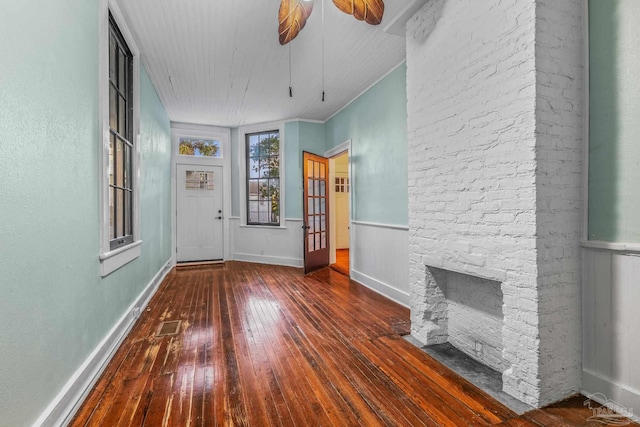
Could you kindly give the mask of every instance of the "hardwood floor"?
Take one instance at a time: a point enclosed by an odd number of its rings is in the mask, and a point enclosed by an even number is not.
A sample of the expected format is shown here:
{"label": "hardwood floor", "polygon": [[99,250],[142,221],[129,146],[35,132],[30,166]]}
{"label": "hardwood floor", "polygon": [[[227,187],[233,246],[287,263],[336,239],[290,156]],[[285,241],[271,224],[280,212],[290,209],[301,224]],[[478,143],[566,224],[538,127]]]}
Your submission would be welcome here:
{"label": "hardwood floor", "polygon": [[331,268],[347,276],[351,275],[350,274],[350,270],[349,249],[336,249],[336,263],[330,265]]}
{"label": "hardwood floor", "polygon": [[[305,276],[298,269],[228,261],[225,268],[172,271],[111,362],[70,425],[75,426],[276,426],[353,426],[444,426],[493,425],[543,426],[585,425],[589,414],[583,411],[580,396],[559,409],[535,411],[520,417],[400,337],[409,328],[409,311],[329,269]],[[156,337],[162,322],[181,320],[179,334]]]}

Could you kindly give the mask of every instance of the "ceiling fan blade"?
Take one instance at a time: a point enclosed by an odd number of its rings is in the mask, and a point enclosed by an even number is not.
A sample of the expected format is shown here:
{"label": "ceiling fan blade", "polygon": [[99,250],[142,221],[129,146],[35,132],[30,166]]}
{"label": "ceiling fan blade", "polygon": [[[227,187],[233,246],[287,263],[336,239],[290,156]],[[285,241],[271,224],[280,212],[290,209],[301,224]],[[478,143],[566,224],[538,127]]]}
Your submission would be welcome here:
{"label": "ceiling fan blade", "polygon": [[286,44],[295,38],[305,25],[307,20],[313,9],[313,1],[293,0],[282,0],[280,6],[278,18],[279,20],[279,41],[282,46]]}
{"label": "ceiling fan blade", "polygon": [[343,12],[353,16],[357,19],[368,23],[372,25],[377,25],[381,23],[384,12],[384,4],[383,0],[333,0],[333,3]]}

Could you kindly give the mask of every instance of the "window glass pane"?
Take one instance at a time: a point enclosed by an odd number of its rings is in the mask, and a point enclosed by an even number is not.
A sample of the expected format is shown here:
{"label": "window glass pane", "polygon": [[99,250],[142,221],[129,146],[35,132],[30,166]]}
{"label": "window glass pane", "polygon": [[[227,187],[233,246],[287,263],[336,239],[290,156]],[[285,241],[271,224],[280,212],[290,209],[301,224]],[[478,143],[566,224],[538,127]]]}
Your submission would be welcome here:
{"label": "window glass pane", "polygon": [[315,224],[314,217],[315,216],[311,215],[309,216],[308,217],[307,224],[310,228],[308,230],[309,233],[313,233],[315,230]]}
{"label": "window glass pane", "polygon": [[326,218],[328,218],[324,215],[321,215],[320,218],[320,231],[326,231]]}
{"label": "window glass pane", "polygon": [[275,178],[269,180],[271,198],[275,199],[279,199],[279,191],[280,185],[279,178]]}
{"label": "window glass pane", "polygon": [[115,130],[117,126],[117,102],[118,96],[114,87],[110,84],[109,97],[109,126]]}
{"label": "window glass pane", "polygon": [[258,200],[258,196],[259,192],[258,189],[259,187],[258,180],[250,180],[249,183],[248,188],[249,186],[248,196],[249,200]]}
{"label": "window glass pane", "polygon": [[115,201],[114,189],[112,186],[109,190],[109,210],[110,214],[109,221],[109,238],[114,240],[115,236],[115,231],[114,227],[115,213],[114,207]]}
{"label": "window glass pane", "polygon": [[320,191],[319,195],[323,197],[327,196],[326,195],[326,182],[324,181],[320,181]]}
{"label": "window glass pane", "polygon": [[315,163],[311,160],[308,160],[307,163],[307,176],[309,177],[313,177],[313,163]]}
{"label": "window glass pane", "polygon": [[309,197],[314,195],[314,191],[313,184],[314,180],[310,178],[308,180],[308,189],[307,189]]}
{"label": "window glass pane", "polygon": [[118,49],[118,87],[122,92],[126,93],[126,74],[125,72],[128,62],[123,51],[120,49]]}
{"label": "window glass pane", "polygon": [[326,200],[325,198],[321,198],[320,201],[320,209],[319,213],[322,214],[326,214]]}
{"label": "window glass pane", "polygon": [[319,172],[320,174],[319,168],[320,164],[318,162],[314,162],[314,178],[319,178]]}
{"label": "window glass pane", "polygon": [[326,234],[328,233],[323,232],[322,234],[321,232],[321,237],[320,248],[324,249],[325,248],[327,247],[327,243]]}
{"label": "window glass pane", "polygon": [[325,179],[326,175],[326,173],[325,168],[326,168],[325,164],[321,163],[320,164],[320,178]]}
{"label": "window glass pane", "polygon": [[249,178],[258,178],[259,176],[259,164],[256,158],[250,158],[249,161]]}
{"label": "window glass pane", "polygon": [[116,235],[115,236],[116,238],[120,237],[124,235],[124,226],[123,222],[124,214],[124,194],[123,190],[119,189],[115,189],[116,200],[115,215],[115,223],[116,227],[115,231]]}
{"label": "window glass pane", "polygon": [[[180,138],[179,143],[178,154],[199,157],[208,157],[221,158],[222,156],[219,140],[195,138]],[[250,163],[250,171],[257,175],[256,165]]]}
{"label": "window glass pane", "polygon": [[271,176],[275,176],[279,175],[279,156],[277,155],[273,155],[268,158],[268,159],[271,170]]}
{"label": "window glass pane", "polygon": [[259,217],[259,222],[262,223],[267,223],[271,222],[270,219],[270,214],[268,210],[268,203],[264,202],[259,202],[260,204]]}
{"label": "window glass pane", "polygon": [[206,187],[205,185],[206,190],[214,190],[214,172],[207,172],[206,175]]}
{"label": "window glass pane", "polygon": [[248,218],[249,222],[258,222],[259,218],[258,216],[259,210],[259,202],[255,201],[250,201],[249,203],[249,207]]}
{"label": "window glass pane", "polygon": [[309,234],[307,238],[308,242],[308,249],[307,247],[308,252],[311,252],[315,250],[314,247],[314,243],[315,239],[314,238],[314,234]]}
{"label": "window glass pane", "polygon": [[126,191],[124,195],[125,196],[124,203],[124,222],[125,226],[124,235],[132,235],[132,228],[131,224],[132,216],[132,194],[130,191]]}
{"label": "window glass pane", "polygon": [[321,249],[320,233],[316,233],[314,234],[315,240],[315,250]]}
{"label": "window glass pane", "polygon": [[114,151],[115,137],[113,134],[110,134],[109,153],[108,173],[109,177],[109,185],[114,185],[114,163],[115,155]]}
{"label": "window glass pane", "polygon": [[131,187],[130,179],[131,163],[131,149],[128,144],[124,144],[124,156],[123,161],[124,159],[123,172],[124,174],[123,187],[130,189]]}
{"label": "window glass pane", "polygon": [[316,198],[314,201],[314,210],[316,214],[322,213],[320,207],[320,198]]}
{"label": "window glass pane", "polygon": [[259,179],[261,180],[258,180],[259,184],[259,189],[258,187],[259,193],[259,199],[261,200],[265,200],[269,198],[269,191],[268,180],[263,179]]}
{"label": "window glass pane", "polygon": [[114,36],[110,33],[109,48],[109,79],[115,83],[116,81],[116,42]]}
{"label": "window glass pane", "polygon": [[320,190],[319,180],[314,180],[314,195],[319,196],[321,195]]}
{"label": "window glass pane", "polygon": [[115,186],[122,187],[124,183],[124,150],[122,141],[118,138],[116,142],[115,165]]}
{"label": "window glass pane", "polygon": [[249,142],[247,151],[247,155],[251,157],[258,158],[260,157],[259,143],[259,139],[258,135],[251,135],[247,138],[249,138]]}
{"label": "window glass pane", "polygon": [[307,208],[309,216],[314,214],[314,199],[313,197],[309,197],[307,200]]}
{"label": "window glass pane", "polygon": [[318,232],[321,231],[320,216],[318,215],[317,214],[314,218],[314,232]]}
{"label": "window glass pane", "polygon": [[117,118],[118,122],[116,130],[122,135],[126,137],[127,136],[126,121],[126,102],[120,95],[118,98],[118,107]]}

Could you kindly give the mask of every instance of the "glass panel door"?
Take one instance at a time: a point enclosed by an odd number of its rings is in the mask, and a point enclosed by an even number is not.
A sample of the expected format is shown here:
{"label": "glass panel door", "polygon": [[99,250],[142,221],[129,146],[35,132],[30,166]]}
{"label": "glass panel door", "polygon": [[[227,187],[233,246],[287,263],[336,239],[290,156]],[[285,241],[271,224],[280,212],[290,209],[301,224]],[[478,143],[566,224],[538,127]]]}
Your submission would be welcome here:
{"label": "glass panel door", "polygon": [[327,190],[328,186],[327,180],[329,175],[328,166],[328,159],[323,157],[304,152],[303,157],[304,169],[303,173],[304,185],[304,222],[305,273],[327,266],[329,262],[328,237],[328,211],[329,207]]}

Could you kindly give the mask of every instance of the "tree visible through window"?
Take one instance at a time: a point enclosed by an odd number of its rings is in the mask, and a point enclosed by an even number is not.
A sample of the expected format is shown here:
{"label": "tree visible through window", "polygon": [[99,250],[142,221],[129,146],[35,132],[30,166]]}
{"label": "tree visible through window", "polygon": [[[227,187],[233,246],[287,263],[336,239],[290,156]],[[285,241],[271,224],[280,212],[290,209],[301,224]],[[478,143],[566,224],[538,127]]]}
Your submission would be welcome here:
{"label": "tree visible through window", "polygon": [[271,131],[246,135],[247,173],[247,224],[254,225],[280,225],[280,165],[279,148],[280,140],[278,131]]}
{"label": "tree visible through window", "polygon": [[217,158],[221,157],[220,146],[220,142],[217,140],[211,140],[191,138],[180,138],[179,143],[179,155],[185,155],[201,157],[215,157]]}

